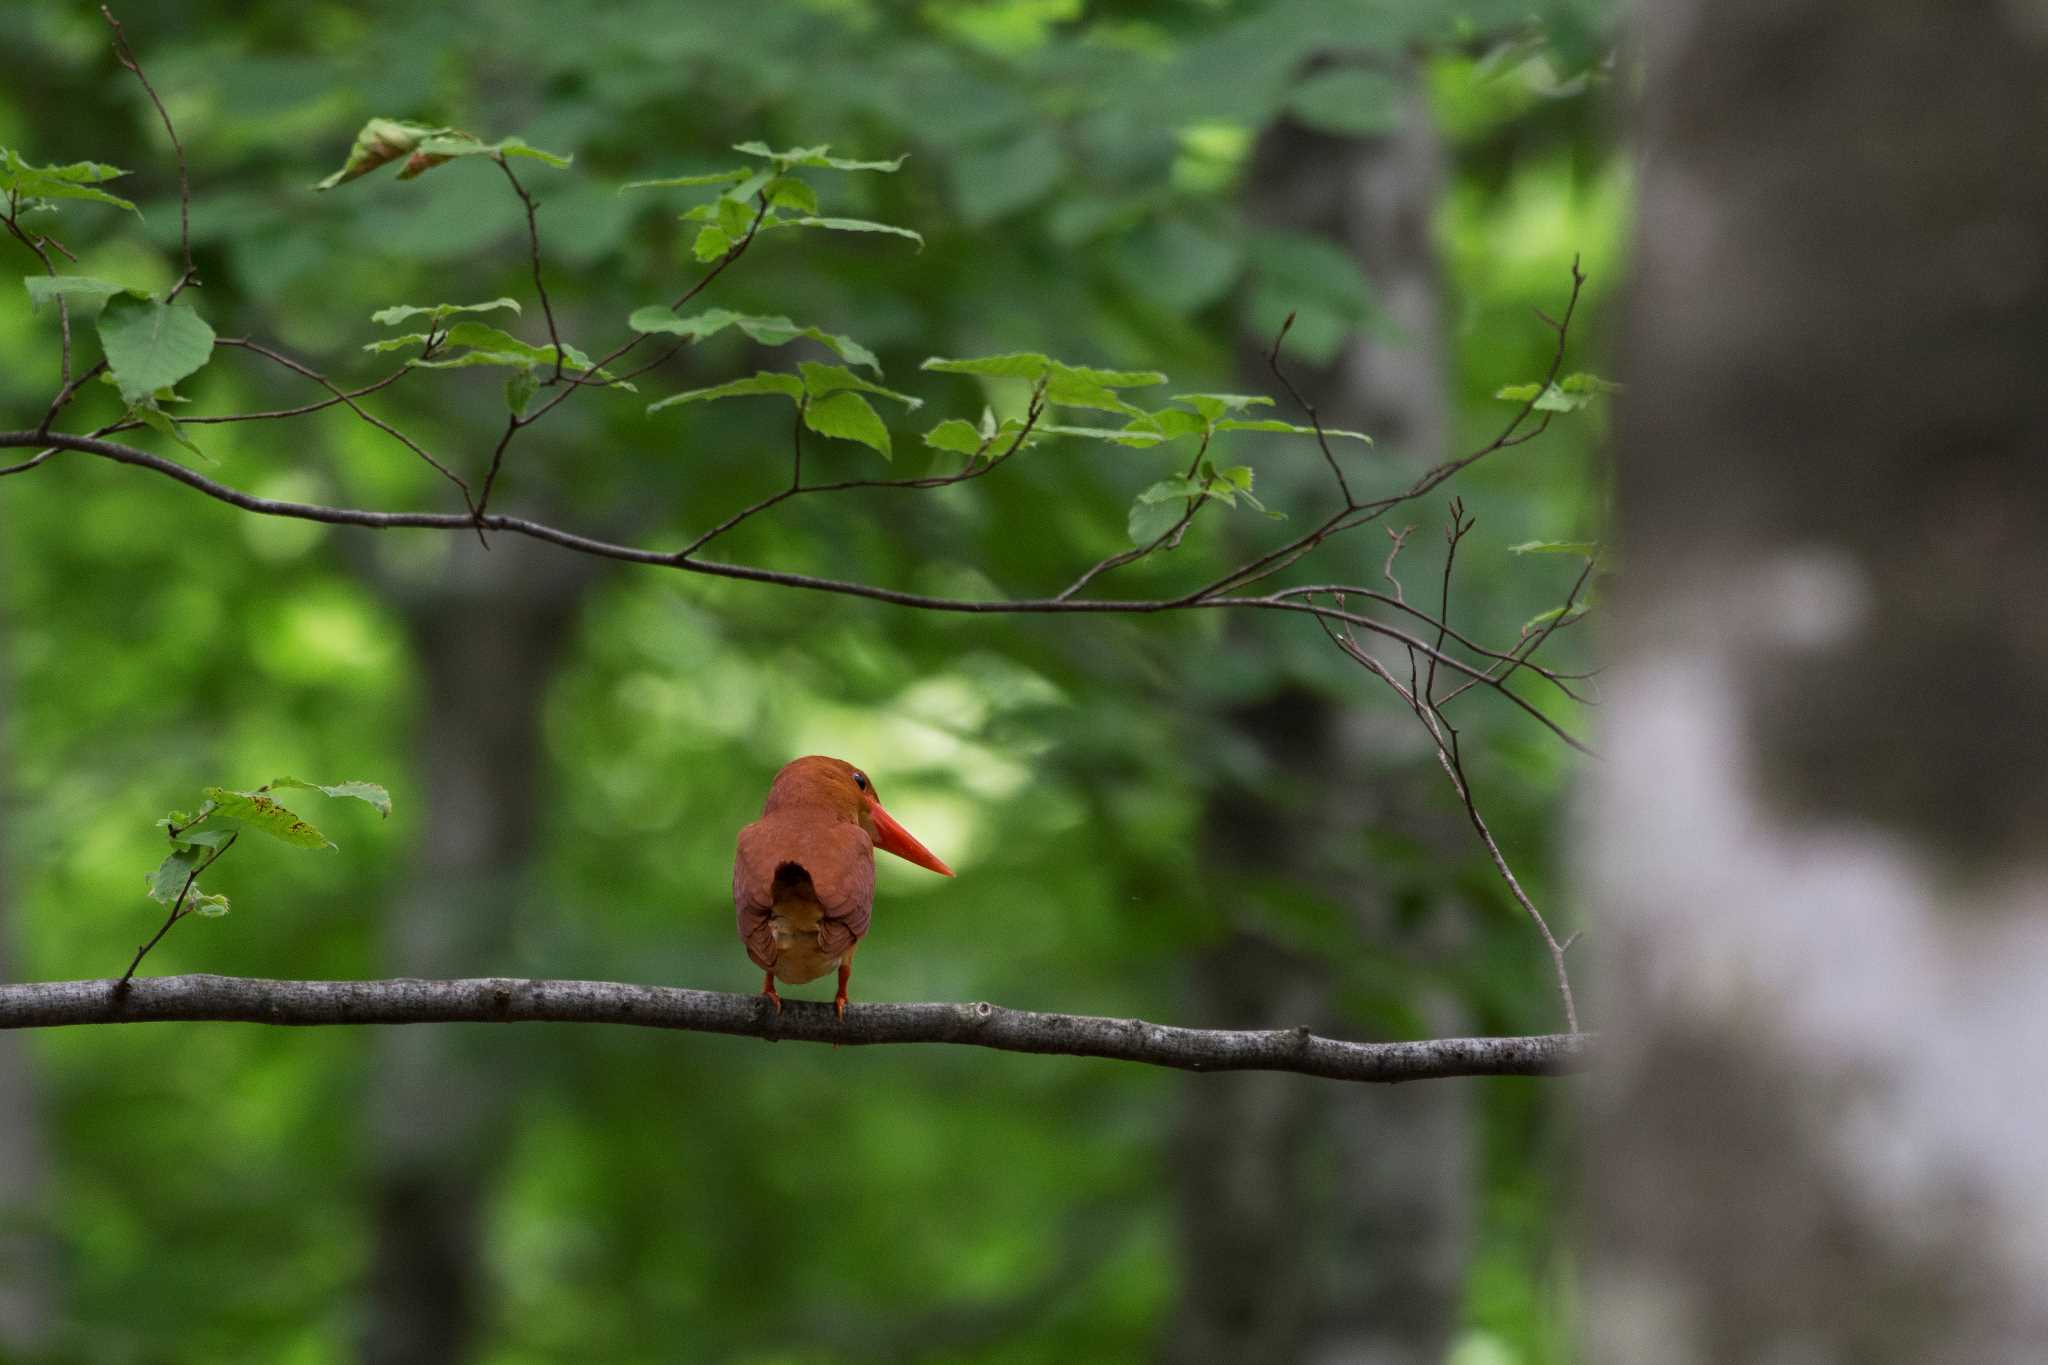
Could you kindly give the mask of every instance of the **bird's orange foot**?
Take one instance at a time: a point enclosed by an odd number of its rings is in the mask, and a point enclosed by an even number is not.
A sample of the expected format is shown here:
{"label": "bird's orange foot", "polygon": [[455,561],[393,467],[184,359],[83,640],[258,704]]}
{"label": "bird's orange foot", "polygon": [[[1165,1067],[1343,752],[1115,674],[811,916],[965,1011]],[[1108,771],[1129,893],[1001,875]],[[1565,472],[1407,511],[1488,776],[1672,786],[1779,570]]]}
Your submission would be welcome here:
{"label": "bird's orange foot", "polygon": [[764,974],[764,985],[760,994],[773,1006],[775,1013],[779,1016],[782,1012],[782,1002],[779,994],[776,990],[772,973]]}
{"label": "bird's orange foot", "polygon": [[835,996],[833,1004],[836,1018],[843,1020],[847,1006],[847,996],[842,992]]}

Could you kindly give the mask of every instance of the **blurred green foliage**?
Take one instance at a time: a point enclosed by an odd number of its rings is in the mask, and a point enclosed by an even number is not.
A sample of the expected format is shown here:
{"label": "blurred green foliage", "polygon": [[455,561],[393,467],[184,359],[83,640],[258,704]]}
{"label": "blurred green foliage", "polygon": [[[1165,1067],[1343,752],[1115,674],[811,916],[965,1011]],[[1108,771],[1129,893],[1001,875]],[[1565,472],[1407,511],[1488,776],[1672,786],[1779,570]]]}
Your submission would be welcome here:
{"label": "blurred green foliage", "polygon": [[[1297,310],[1291,358],[1305,376],[1376,315],[1372,283],[1331,243],[1250,225],[1241,177],[1255,132],[1283,115],[1341,134],[1372,134],[1391,116],[1370,76],[1298,77],[1318,52],[1429,49],[1430,107],[1452,144],[1454,177],[1436,227],[1449,274],[1459,437],[1480,445],[1505,418],[1494,390],[1542,374],[1552,340],[1529,310],[1560,305],[1574,252],[1593,278],[1577,362],[1596,370],[1627,188],[1598,97],[1605,7],[1427,3],[756,0],[739,22],[725,5],[128,4],[119,16],[177,124],[192,166],[196,304],[219,335],[265,338],[349,384],[384,373],[369,315],[390,305],[517,296],[535,319],[520,206],[481,158],[312,194],[371,115],[512,135],[576,157],[567,171],[526,162],[563,338],[596,355],[695,274],[685,197],[618,184],[722,168],[742,140],[907,161],[899,173],[821,180],[826,212],[914,227],[925,247],[856,233],[765,237],[704,302],[856,337],[925,411],[896,429],[894,474],[954,468],[909,435],[946,416],[1019,415],[1025,386],[919,371],[922,357],[1022,350],[1172,374],[1176,392],[1241,389],[1235,348]],[[546,804],[506,956],[471,971],[754,988],[725,896],[733,839],[788,756],[841,753],[873,771],[894,812],[961,873],[949,884],[886,863],[856,998],[973,1000],[1194,1023],[1175,1004],[1184,959],[1221,933],[1234,895],[1193,857],[1204,795],[1229,776],[1288,792],[1213,720],[1218,708],[1285,679],[1356,708],[1399,708],[1304,621],[1259,627],[1258,648],[1221,651],[1217,616],[1052,619],[946,616],[644,569],[606,576],[579,617],[544,717]],[[1171,1186],[1160,1174],[1179,1078],[1106,1063],[939,1049],[831,1050],[623,1030],[536,1028],[464,1035],[474,1065],[518,1074],[521,1096],[486,1240],[497,1292],[482,1358],[489,1361],[1125,1360],[1151,1354],[1175,1295]],[[246,788],[280,771],[372,778],[392,788],[395,816],[356,824],[343,856],[247,846],[208,877],[237,912],[180,927],[148,969],[330,977],[380,974],[378,923],[407,875],[421,797],[419,665],[381,581],[436,573],[440,532],[360,533],[245,516],[142,471],[69,455],[0,485],[11,932],[21,978],[115,975],[157,918],[142,882],[163,851],[150,817],[205,784]],[[42,1214],[62,1249],[63,1360],[324,1362],[350,1359],[365,1257],[370,1040],[360,1032],[183,1025],[53,1031],[31,1041],[55,1165]],[[1169,455],[1060,440],[981,483],[790,505],[720,541],[721,558],[939,592],[1049,593],[1125,539],[1132,498],[1176,469]],[[785,479],[786,413],[734,402],[645,417],[647,401],[788,361],[729,328],[625,393],[583,393],[515,448],[496,504],[655,543],[679,543]],[[144,218],[81,203],[60,215],[77,273],[161,291],[176,280],[177,186],[163,133],[87,4],[34,4],[8,14],[0,141],[35,162],[115,161]],[[1480,1233],[1458,1361],[1565,1361],[1570,1292],[1557,1216],[1566,1149],[1558,1086],[1486,1082]],[[1474,949],[1447,983],[1362,942],[1340,960],[1361,1037],[1413,1028],[1416,991],[1449,984],[1488,1030],[1548,1030],[1555,1016],[1541,949],[1475,847],[1429,845],[1395,822],[1347,851],[1419,914],[1469,917]],[[1595,413],[1459,479],[1480,527],[1461,554],[1465,629],[1498,640],[1559,599],[1573,564],[1505,554],[1515,543],[1596,536],[1604,520]],[[268,496],[446,508],[447,486],[381,435],[333,410],[299,422],[191,428],[221,481]],[[1468,713],[1489,816],[1532,892],[1564,922],[1557,831],[1571,755],[1479,694]],[[502,373],[413,375],[382,409],[478,476],[505,415]],[[1,425],[33,425],[55,382],[52,314],[18,297],[0,313]],[[318,392],[244,353],[221,353],[180,389],[193,413],[293,405]],[[1229,547],[1203,536],[1112,581],[1133,595],[1203,581]],[[1355,781],[1447,808],[1416,735]],[[1316,885],[1261,888],[1274,934],[1320,936],[1332,913]],[[1321,458],[1295,437],[1240,432],[1232,452],[1260,470]],[[819,441],[806,456],[824,478],[891,473],[864,445]],[[1344,456],[1377,489],[1450,452],[1363,450]],[[1374,578],[1385,542],[1337,551],[1342,577]],[[94,386],[79,419],[110,421],[120,399]]]}

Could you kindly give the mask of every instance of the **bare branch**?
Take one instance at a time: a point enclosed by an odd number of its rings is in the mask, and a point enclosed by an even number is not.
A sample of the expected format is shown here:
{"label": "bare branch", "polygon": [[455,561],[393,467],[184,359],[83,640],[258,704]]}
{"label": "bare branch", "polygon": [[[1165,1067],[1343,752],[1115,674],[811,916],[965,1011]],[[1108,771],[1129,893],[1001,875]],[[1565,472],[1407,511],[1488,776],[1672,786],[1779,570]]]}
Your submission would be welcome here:
{"label": "bare branch", "polygon": [[191,251],[189,224],[190,186],[184,149],[166,109],[128,45],[121,24],[103,3],[100,12],[113,31],[114,51],[121,65],[134,74],[157,113],[173,146],[178,171],[180,203],[180,240],[183,270],[179,279],[166,295],[165,302],[176,298],[189,284],[196,282],[197,274]]}
{"label": "bare branch", "polygon": [[852,1046],[915,1043],[965,1044],[1006,1051],[1105,1058],[1194,1071],[1266,1070],[1352,1081],[1385,1083],[1464,1076],[1553,1076],[1582,1071],[1590,1062],[1591,1040],[1582,1034],[1365,1043],[1323,1038],[1304,1028],[1242,1031],[1181,1028],[1137,1020],[1018,1011],[983,1003],[850,1004],[843,1021],[824,1003],[788,1000],[779,1016],[757,996],[608,982],[498,978],[451,980],[311,981],[269,980],[194,974],[133,980],[124,991],[111,979],[0,985],[0,1028],[176,1021],[228,1021],[300,1026],[475,1022],[612,1024]]}

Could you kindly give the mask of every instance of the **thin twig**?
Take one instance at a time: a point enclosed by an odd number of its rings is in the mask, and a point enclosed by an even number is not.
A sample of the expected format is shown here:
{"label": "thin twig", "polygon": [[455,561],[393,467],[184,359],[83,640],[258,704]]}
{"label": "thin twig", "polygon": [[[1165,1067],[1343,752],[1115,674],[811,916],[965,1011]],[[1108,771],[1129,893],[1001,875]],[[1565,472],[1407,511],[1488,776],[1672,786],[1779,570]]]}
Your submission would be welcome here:
{"label": "thin twig", "polygon": [[191,251],[189,221],[190,187],[184,150],[166,109],[128,45],[121,24],[103,3],[100,12],[113,30],[114,50],[120,64],[135,75],[155,109],[173,146],[178,171],[180,200],[180,240],[183,270],[179,279],[166,295],[165,302],[175,299],[188,285],[197,282],[197,274]]}
{"label": "thin twig", "polygon": [[238,833],[230,833],[225,841],[188,874],[167,918],[154,935],[138,949],[126,971],[116,984],[116,992],[126,990],[143,959],[186,912],[185,905],[198,876],[212,866],[233,844],[238,837]]}

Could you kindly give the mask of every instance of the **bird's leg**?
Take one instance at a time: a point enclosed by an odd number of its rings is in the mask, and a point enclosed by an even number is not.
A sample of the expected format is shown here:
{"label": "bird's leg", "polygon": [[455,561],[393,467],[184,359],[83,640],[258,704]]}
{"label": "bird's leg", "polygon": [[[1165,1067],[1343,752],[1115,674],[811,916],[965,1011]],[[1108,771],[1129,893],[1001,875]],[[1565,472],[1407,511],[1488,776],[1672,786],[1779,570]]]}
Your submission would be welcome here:
{"label": "bird's leg", "polygon": [[841,960],[838,970],[838,984],[834,1002],[835,1018],[843,1019],[847,1004],[847,985],[850,974],[850,966],[854,950],[850,949]]}
{"label": "bird's leg", "polygon": [[775,987],[775,981],[773,972],[764,972],[764,984],[761,995],[767,999],[774,1008],[776,1014],[780,1015],[782,1011],[782,1001]]}

